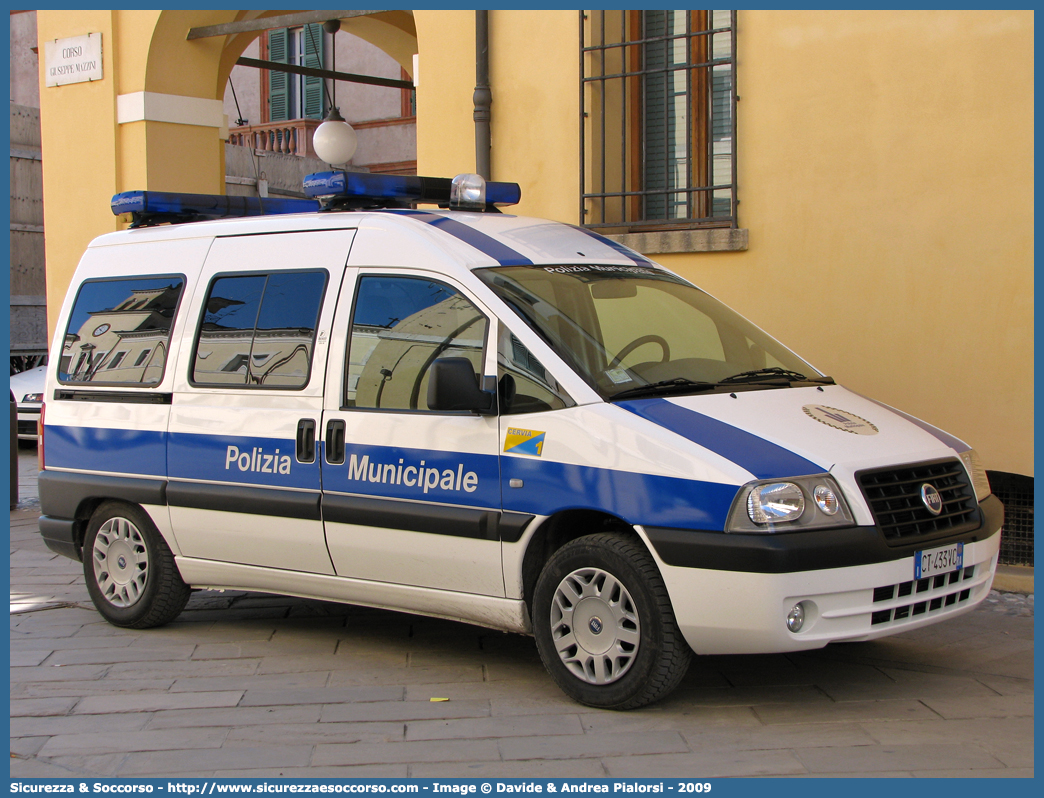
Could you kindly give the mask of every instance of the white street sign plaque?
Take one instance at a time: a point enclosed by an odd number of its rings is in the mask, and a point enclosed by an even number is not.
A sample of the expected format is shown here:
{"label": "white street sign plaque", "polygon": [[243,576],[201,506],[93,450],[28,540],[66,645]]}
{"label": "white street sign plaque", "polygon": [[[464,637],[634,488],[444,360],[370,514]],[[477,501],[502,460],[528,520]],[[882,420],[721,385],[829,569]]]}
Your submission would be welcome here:
{"label": "white street sign plaque", "polygon": [[102,40],[101,33],[90,33],[85,35],[45,42],[45,85],[49,87],[102,79]]}

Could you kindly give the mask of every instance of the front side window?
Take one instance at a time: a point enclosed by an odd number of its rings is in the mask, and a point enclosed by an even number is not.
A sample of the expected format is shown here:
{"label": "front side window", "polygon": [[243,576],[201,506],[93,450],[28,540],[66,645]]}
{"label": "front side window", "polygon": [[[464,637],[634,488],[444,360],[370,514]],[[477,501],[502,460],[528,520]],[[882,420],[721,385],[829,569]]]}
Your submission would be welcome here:
{"label": "front side window", "polygon": [[495,267],[475,272],[591,386],[605,399],[633,396],[654,385],[675,394],[690,391],[762,389],[799,381],[819,381],[820,373],[734,311],[678,277],[658,268],[634,266],[572,266],[559,269],[534,266]]}
{"label": "front side window", "polygon": [[620,231],[692,226],[736,226],[735,140],[735,12],[702,10],[581,11],[583,71],[581,221],[586,226]]}
{"label": "front side window", "polygon": [[200,385],[282,388],[303,388],[308,382],[316,329],[327,280],[326,271],[286,272],[222,276],[215,279],[209,290],[198,335],[192,374],[192,383]]}
{"label": "front side window", "polygon": [[345,389],[344,407],[427,411],[427,386],[431,364],[440,357],[465,357],[471,362],[476,375],[481,375],[488,320],[464,295],[446,284],[425,279],[382,276],[364,276],[359,280],[353,313]]}
{"label": "front side window", "polygon": [[81,286],[73,306],[65,336],[57,378],[64,383],[88,383],[150,386],[162,381],[171,330],[184,284],[180,276],[88,281]]}
{"label": "front side window", "polygon": [[501,324],[498,351],[498,373],[499,407],[501,415],[508,415],[541,412],[575,406],[575,403],[565,390],[532,353],[505,325]]}

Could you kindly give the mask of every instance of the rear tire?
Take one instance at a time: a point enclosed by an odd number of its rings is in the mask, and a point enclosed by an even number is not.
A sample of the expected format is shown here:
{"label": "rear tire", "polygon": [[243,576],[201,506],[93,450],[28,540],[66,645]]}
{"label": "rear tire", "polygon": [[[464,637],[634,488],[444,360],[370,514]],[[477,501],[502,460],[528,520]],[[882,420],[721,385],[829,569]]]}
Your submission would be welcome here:
{"label": "rear tire", "polygon": [[687,671],[692,654],[678,628],[665,585],[652,557],[636,540],[623,534],[602,533],[575,539],[555,552],[545,565],[535,586],[533,608],[533,627],[538,650],[547,671],[564,692],[578,702],[593,707],[624,710],[644,706],[662,698],[675,688]]}
{"label": "rear tire", "polygon": [[143,629],[166,624],[179,615],[188,601],[190,590],[181,578],[170,549],[147,514],[139,507],[118,502],[106,502],[99,506],[90,519],[84,542],[83,561],[86,584],[93,602],[102,616],[115,626]]}

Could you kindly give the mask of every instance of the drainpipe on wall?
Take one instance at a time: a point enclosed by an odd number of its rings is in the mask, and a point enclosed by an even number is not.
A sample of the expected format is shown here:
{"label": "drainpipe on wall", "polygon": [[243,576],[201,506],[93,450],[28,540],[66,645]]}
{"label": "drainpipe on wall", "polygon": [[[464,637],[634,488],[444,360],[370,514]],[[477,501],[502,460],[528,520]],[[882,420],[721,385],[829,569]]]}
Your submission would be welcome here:
{"label": "drainpipe on wall", "polygon": [[491,108],[492,98],[489,82],[489,57],[488,10],[477,10],[476,15],[476,85],[473,97],[476,144],[476,173],[488,180],[491,179]]}

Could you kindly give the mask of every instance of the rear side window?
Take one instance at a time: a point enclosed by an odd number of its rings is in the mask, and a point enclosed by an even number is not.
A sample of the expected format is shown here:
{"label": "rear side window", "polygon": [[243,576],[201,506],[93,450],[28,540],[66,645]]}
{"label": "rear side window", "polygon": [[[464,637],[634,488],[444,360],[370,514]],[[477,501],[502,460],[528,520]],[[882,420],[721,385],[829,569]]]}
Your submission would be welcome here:
{"label": "rear side window", "polygon": [[182,276],[150,276],[83,282],[77,294],[67,326],[57,379],[64,383],[83,383],[151,386],[161,382],[165,369],[171,331],[184,285]]}
{"label": "rear side window", "polygon": [[239,274],[216,277],[212,283],[206,299],[193,362],[192,381],[197,385],[298,389],[308,384],[317,324],[327,282],[326,271]]}

